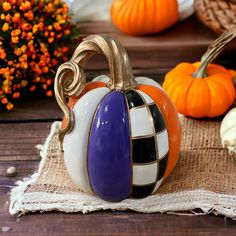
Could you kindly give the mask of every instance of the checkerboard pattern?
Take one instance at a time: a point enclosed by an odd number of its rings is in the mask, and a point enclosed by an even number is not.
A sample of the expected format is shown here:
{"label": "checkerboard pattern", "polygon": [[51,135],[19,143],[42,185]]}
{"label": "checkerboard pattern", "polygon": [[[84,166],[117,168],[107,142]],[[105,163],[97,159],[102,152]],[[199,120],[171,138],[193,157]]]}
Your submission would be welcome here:
{"label": "checkerboard pattern", "polygon": [[140,91],[136,90],[131,90],[126,93],[126,96],[129,108],[132,137],[132,155],[133,161],[132,166],[133,170],[132,191],[131,197],[136,198],[142,198],[156,192],[159,187],[162,183],[167,164],[169,147],[168,140],[168,135],[165,122],[161,112],[154,102],[151,97]]}

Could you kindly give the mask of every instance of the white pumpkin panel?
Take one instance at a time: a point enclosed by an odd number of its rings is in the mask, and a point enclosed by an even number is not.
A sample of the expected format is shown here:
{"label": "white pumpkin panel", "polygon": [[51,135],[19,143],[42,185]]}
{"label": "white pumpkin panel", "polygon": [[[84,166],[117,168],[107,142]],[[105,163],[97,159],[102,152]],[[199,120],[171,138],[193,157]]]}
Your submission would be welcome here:
{"label": "white pumpkin panel", "polygon": [[73,110],[75,117],[75,121],[73,129],[70,133],[66,134],[64,138],[64,156],[65,164],[69,174],[76,185],[82,190],[89,193],[93,193],[92,192],[89,181],[87,170],[87,154],[88,138],[93,117],[97,107],[104,96],[109,93],[110,89],[103,87],[105,88],[98,88],[91,91],[84,95],[74,106]]}

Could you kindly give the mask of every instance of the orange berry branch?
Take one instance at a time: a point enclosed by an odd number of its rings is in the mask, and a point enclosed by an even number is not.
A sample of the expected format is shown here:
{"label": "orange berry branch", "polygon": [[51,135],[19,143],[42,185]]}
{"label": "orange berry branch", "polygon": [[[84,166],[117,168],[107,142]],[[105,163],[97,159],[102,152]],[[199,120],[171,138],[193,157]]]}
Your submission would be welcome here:
{"label": "orange berry branch", "polygon": [[43,90],[48,97],[53,95],[52,89],[53,85],[54,74],[58,66],[63,62],[68,60],[69,56],[69,51],[73,51],[73,47],[78,43],[78,38],[79,34],[78,29],[70,20],[67,4],[60,0],[6,0],[0,2],[0,110],[11,110],[14,106],[14,100],[19,98],[21,94],[28,91],[32,92],[36,91]]}

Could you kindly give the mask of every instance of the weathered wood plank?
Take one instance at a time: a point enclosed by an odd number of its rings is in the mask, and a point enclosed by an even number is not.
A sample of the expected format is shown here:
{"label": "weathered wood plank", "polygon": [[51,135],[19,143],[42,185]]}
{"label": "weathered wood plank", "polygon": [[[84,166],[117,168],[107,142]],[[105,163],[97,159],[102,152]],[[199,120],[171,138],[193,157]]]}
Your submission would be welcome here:
{"label": "weathered wood plank", "polygon": [[[0,160],[0,195],[6,195],[11,189],[15,184],[16,181],[21,180],[31,175],[35,172],[37,171],[38,167],[39,160],[35,161],[31,160],[23,161],[18,161],[10,160],[12,161],[6,160]],[[10,167],[13,166],[15,167],[17,172],[15,176],[8,177],[6,170]]]}
{"label": "weathered wood plank", "polygon": [[[136,69],[139,68],[145,69],[156,68],[172,68],[181,61],[191,62],[199,60],[206,49],[216,38],[216,34],[204,26],[193,16],[186,21],[181,22],[166,31],[156,35],[137,37],[126,35],[120,32],[109,22],[88,22],[80,23],[81,32],[85,35],[91,34],[108,33],[119,40],[125,47],[131,59],[132,66]],[[87,65],[88,69],[92,70],[100,68],[106,68],[106,64],[100,58]],[[225,58],[222,58],[219,63],[224,63]],[[232,48],[236,51],[236,44],[234,44]],[[231,60],[233,60],[233,56],[231,53]]]}
{"label": "weathered wood plank", "polygon": [[7,196],[0,196],[0,204],[3,208],[0,208],[0,226],[9,227],[8,235],[25,235],[23,236],[31,235],[80,235],[84,236],[89,235],[122,235],[126,236],[131,235],[175,235],[179,236],[188,235],[194,236],[195,235],[234,235],[236,227],[236,223],[231,220],[226,220],[222,217],[216,217],[212,215],[208,216],[195,217],[185,216],[179,216],[163,214],[143,214],[132,212],[112,212],[108,211],[91,213],[86,215],[80,214],[47,213],[41,214],[29,214],[19,218],[9,215],[8,210],[8,200]]}
{"label": "weathered wood plank", "polygon": [[[132,212],[109,212],[111,211],[92,213],[87,215],[77,214],[48,213],[40,214],[29,214],[18,219],[9,215],[8,211],[9,203],[9,197],[7,194],[14,185],[15,181],[23,178],[32,174],[37,170],[39,158],[38,154],[34,147],[38,139],[30,139],[30,135],[39,137],[43,142],[49,130],[50,123],[25,123],[21,124],[1,124],[0,127],[4,132],[0,133],[0,145],[1,145],[7,130],[11,133],[13,130],[17,136],[22,132],[30,134],[27,140],[27,144],[23,142],[19,144],[14,145],[8,144],[4,147],[10,152],[9,156],[5,159],[0,156],[0,227],[10,227],[8,235],[66,235],[129,235],[173,235],[208,235],[212,234],[217,235],[228,234],[232,234],[236,232],[236,222],[228,220],[226,225],[223,217],[216,217],[212,215],[199,217],[178,216],[163,214],[143,214]],[[23,150],[31,150],[38,158],[38,160],[33,160],[31,156],[22,156],[14,161],[15,153],[19,151],[19,148]],[[8,177],[5,170],[10,166],[15,166],[17,169],[17,175],[14,177]],[[40,136],[37,132],[41,132]],[[14,141],[14,136],[11,137]]]}
{"label": "weathered wood plank", "polygon": [[42,144],[46,138],[50,130],[51,122],[44,122],[38,123],[12,123],[0,124],[0,161],[14,161],[19,160],[23,161],[30,160],[39,160],[40,158],[38,154],[38,150],[34,147],[38,144]]}
{"label": "weathered wood plank", "polygon": [[[0,123],[5,122],[28,122],[32,121],[43,120],[47,121],[54,120],[61,118],[62,114],[54,98],[55,97],[51,98],[40,97],[40,99],[39,100],[37,96],[33,97],[26,97],[19,100],[16,105],[15,109],[14,109],[10,112],[1,112],[0,110]],[[1,132],[1,128],[0,126],[0,130]]]}
{"label": "weathered wood plank", "polygon": [[[8,112],[0,112],[0,123],[22,123],[43,121],[47,122],[48,121],[60,120],[63,116],[61,111],[54,97],[50,98],[41,96],[39,100],[37,95],[29,97],[25,97],[21,99],[16,103],[15,107],[12,111]],[[161,83],[163,81],[164,75],[167,71],[166,69],[156,70],[158,69],[150,69],[146,70],[140,69],[142,70],[135,70],[134,72],[136,76],[144,75],[153,79]],[[88,81],[95,77],[99,75],[108,73],[108,71],[102,70],[98,70],[96,71],[91,71],[87,73]],[[1,126],[0,129],[1,132]]]}

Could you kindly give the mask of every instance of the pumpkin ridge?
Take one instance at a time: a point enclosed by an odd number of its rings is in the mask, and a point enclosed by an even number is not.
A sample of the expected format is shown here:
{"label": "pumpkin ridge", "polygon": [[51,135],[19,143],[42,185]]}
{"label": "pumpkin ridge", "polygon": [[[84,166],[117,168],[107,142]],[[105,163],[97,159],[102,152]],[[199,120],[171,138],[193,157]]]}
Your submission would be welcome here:
{"label": "pumpkin ridge", "polygon": [[[115,15],[116,19],[116,20],[113,21],[116,26],[117,24],[117,27],[124,27],[124,21],[122,20],[125,16],[124,17],[124,12],[126,12],[126,10],[128,7],[129,3],[126,1],[119,1],[118,3],[116,2],[115,4],[122,4],[118,6],[120,7],[118,7],[119,9],[120,14],[114,14],[112,14],[112,17],[114,17],[114,15]],[[112,9],[114,9],[115,5],[112,5]]]}
{"label": "pumpkin ridge", "polygon": [[190,88],[193,84],[194,83],[194,79],[192,77],[192,80],[188,83],[190,84],[186,84],[186,88],[187,86],[184,100],[184,106],[186,110],[186,115],[190,115],[191,114],[188,109],[188,101],[189,103],[188,99]]}
{"label": "pumpkin ridge", "polygon": [[[153,19],[157,18],[155,16],[155,9],[157,9],[157,6],[155,5],[157,5],[155,0],[152,0],[152,3],[151,4],[153,5],[152,9],[151,13],[152,11],[152,19]],[[152,24],[152,26],[155,25],[155,21],[153,21]],[[147,12],[148,12],[148,11],[147,10]],[[149,30],[150,32],[150,29]]]}
{"label": "pumpkin ridge", "polygon": [[154,25],[156,33],[157,32],[159,32],[160,17],[161,12],[160,12],[159,8],[160,10],[160,1],[156,1],[155,8],[156,6],[155,11],[156,13],[157,11],[157,13],[154,18],[155,19],[154,23],[155,21]]}
{"label": "pumpkin ridge", "polygon": [[[134,32],[133,30],[133,34],[138,35],[140,30],[142,27],[142,18],[145,18],[145,15],[143,11],[144,3],[143,1],[137,1],[133,0],[135,1],[137,5],[136,5],[139,12],[139,13],[138,12],[139,17],[135,17],[135,21],[137,22],[136,25],[137,23],[137,28]],[[130,25],[130,29],[133,29],[132,25],[131,27]],[[142,14],[141,18],[140,16]],[[132,30],[129,31],[132,32]],[[140,15],[140,11],[141,13]]]}
{"label": "pumpkin ridge", "polygon": [[[187,93],[182,91],[187,91],[193,82],[194,79],[190,76],[188,76],[188,80],[189,80],[187,83],[183,80],[182,79],[183,76],[180,74],[179,73],[175,79],[176,80],[172,80],[172,74],[170,77],[170,83],[164,84],[163,86],[168,95],[172,98],[172,100],[174,103],[178,108],[181,107],[181,109],[179,109],[179,112],[186,114],[186,107],[187,97]],[[184,93],[184,99],[185,103],[186,104],[182,105],[182,97]],[[178,90],[175,88],[181,88],[181,93],[179,89]],[[180,103],[178,102],[181,102],[181,106],[177,105]],[[181,81],[179,81],[179,78],[181,78]],[[186,80],[186,78],[184,79]]]}
{"label": "pumpkin ridge", "polygon": [[[212,99],[210,95],[209,97],[209,94],[211,94],[209,86],[206,79],[204,79],[203,82],[206,86],[208,91],[208,95],[208,99],[205,100],[208,102],[208,107],[211,107]],[[211,117],[210,116],[210,109],[208,109],[206,115],[203,116]]]}
{"label": "pumpkin ridge", "polygon": [[[180,74],[177,74],[175,79],[174,80],[171,78],[174,78],[171,72],[170,71],[166,76],[165,81],[163,85],[163,87],[164,89],[171,98],[175,105],[177,104],[177,100],[179,100],[179,96],[180,96],[179,90],[176,90],[176,86],[177,88],[181,87],[180,84],[184,86],[181,86],[185,89],[187,85],[185,80],[181,79],[184,77]],[[192,81],[192,77],[188,75],[189,83]],[[181,110],[183,109],[186,110],[181,106],[182,107]],[[180,81],[179,79],[180,77]]]}
{"label": "pumpkin ridge", "polygon": [[[227,96],[229,101],[231,102],[228,102],[232,104],[234,100],[235,94],[235,89],[233,85],[233,83],[231,83],[231,79],[229,76],[229,80],[224,81],[224,84],[222,79],[222,77],[219,81],[218,78],[211,76],[213,77],[208,77],[208,80],[212,80],[213,81],[219,85],[221,89],[223,89],[227,92],[225,93]],[[225,74],[220,75],[218,76],[225,77],[226,79]],[[226,83],[227,81],[227,85]]]}
{"label": "pumpkin ridge", "polygon": [[[162,29],[166,28],[171,25],[172,21],[171,23],[172,17],[172,7],[170,5],[170,1],[168,0],[166,0],[166,5],[167,5],[166,7],[162,7],[162,5],[160,9],[162,9],[161,14],[162,12],[162,16],[165,20],[164,24],[162,25],[163,26],[158,29],[160,30],[164,30]],[[170,10],[170,14],[167,14],[169,13],[165,10],[168,9],[169,12]],[[160,6],[162,3],[164,2],[160,2]]]}
{"label": "pumpkin ridge", "polygon": [[[124,32],[127,32],[128,28],[130,28],[130,26],[132,30],[132,26],[133,19],[132,14],[127,14],[127,9],[129,9],[132,4],[132,2],[130,1],[123,1],[126,2],[124,9],[121,9],[123,10],[121,15],[120,13],[120,20],[121,26],[124,30]],[[126,24],[124,23],[127,22]],[[134,6],[133,8],[135,8]]]}
{"label": "pumpkin ridge", "polygon": [[137,3],[134,1],[125,1],[126,3],[126,8],[130,9],[129,8],[133,5],[133,8],[131,13],[129,14],[128,15],[126,10],[125,12],[126,14],[126,18],[125,16],[121,21],[122,21],[122,28],[124,29],[123,32],[126,33],[131,29],[133,28],[132,25],[135,20],[133,19],[135,19],[135,15],[137,11]]}
{"label": "pumpkin ridge", "polygon": [[[209,110],[209,114],[213,113],[214,116],[217,113],[218,116],[222,114],[228,109],[230,105],[225,98],[225,97],[229,97],[228,96],[227,90],[226,92],[224,88],[223,90],[222,87],[220,83],[216,83],[216,82],[211,80],[207,80],[207,83],[209,87],[209,89],[211,96],[211,105]],[[217,111],[214,110],[216,109],[215,102],[217,100],[219,103],[219,98],[221,98],[221,97],[224,98],[220,100],[221,102],[221,104],[217,104]],[[218,96],[214,96],[214,93],[220,94],[220,97]],[[224,104],[224,107],[221,106]],[[214,97],[216,97],[216,99],[214,99]],[[213,115],[209,116],[212,117],[212,116]],[[228,108],[223,108],[226,107]]]}
{"label": "pumpkin ridge", "polygon": [[[147,28],[149,23],[147,17],[146,5],[148,0],[144,0],[146,1],[138,1],[140,5],[141,7],[142,5],[141,9],[142,13],[142,17],[145,18],[145,25],[144,22],[140,21],[142,23],[139,28],[139,32],[142,27],[143,34],[147,33]],[[141,17],[140,19],[142,19]]]}
{"label": "pumpkin ridge", "polygon": [[223,73],[221,74],[217,74],[217,76],[221,78],[219,80],[217,77],[213,76],[209,76],[208,79],[220,84],[230,93],[233,92],[231,93],[235,93],[234,86],[234,84],[233,84],[231,76],[229,75],[225,76],[227,75]]}
{"label": "pumpkin ridge", "polygon": [[[205,92],[208,91],[209,93],[209,89],[205,81],[206,80],[198,79],[194,79],[193,82],[192,86],[189,88],[188,97],[187,110],[191,113],[193,117],[198,117],[205,116],[208,112],[209,109],[208,106],[203,106],[204,103],[205,105],[208,101],[208,96],[202,96],[207,93]],[[201,108],[202,106],[202,109],[198,109]]]}

